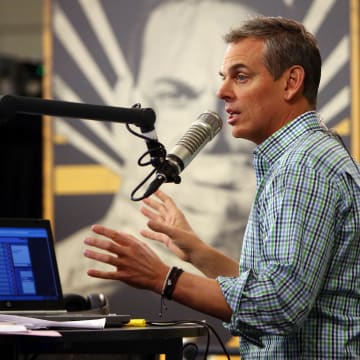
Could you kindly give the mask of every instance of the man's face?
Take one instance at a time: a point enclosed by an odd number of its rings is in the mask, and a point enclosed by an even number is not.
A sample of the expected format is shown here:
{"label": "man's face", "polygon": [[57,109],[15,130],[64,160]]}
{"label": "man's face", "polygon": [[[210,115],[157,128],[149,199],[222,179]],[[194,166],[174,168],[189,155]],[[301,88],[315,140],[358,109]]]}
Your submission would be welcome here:
{"label": "man's face", "polygon": [[281,116],[283,87],[284,83],[281,78],[275,81],[270,73],[264,64],[264,56],[265,46],[263,40],[252,38],[246,38],[234,43],[230,43],[226,51],[220,73],[223,79],[223,82],[218,91],[218,97],[225,101],[225,109],[228,114],[227,122],[232,128],[232,135],[237,138],[244,138],[252,141],[258,144],[263,141],[279,128],[278,124],[281,120]]}

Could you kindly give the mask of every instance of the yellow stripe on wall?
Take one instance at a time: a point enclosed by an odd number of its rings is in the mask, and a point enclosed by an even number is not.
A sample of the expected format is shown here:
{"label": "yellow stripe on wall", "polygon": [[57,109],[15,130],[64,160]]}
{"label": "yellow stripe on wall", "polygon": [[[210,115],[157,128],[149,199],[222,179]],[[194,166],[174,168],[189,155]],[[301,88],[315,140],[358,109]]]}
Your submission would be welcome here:
{"label": "yellow stripe on wall", "polygon": [[359,80],[360,76],[360,5],[358,0],[350,0],[350,15],[351,37],[351,95],[352,93],[351,102],[351,115],[352,119],[351,124],[352,124],[351,135],[351,146],[352,154],[357,161],[360,161],[360,84]]}
{"label": "yellow stripe on wall", "polygon": [[120,177],[109,169],[99,165],[64,165],[55,167],[55,195],[83,195],[90,194],[88,195],[101,194],[112,194],[118,192],[121,181]]}
{"label": "yellow stripe on wall", "polygon": [[351,135],[350,133],[351,125],[351,121],[349,118],[345,118],[335,125],[334,128],[340,136],[347,136]]}

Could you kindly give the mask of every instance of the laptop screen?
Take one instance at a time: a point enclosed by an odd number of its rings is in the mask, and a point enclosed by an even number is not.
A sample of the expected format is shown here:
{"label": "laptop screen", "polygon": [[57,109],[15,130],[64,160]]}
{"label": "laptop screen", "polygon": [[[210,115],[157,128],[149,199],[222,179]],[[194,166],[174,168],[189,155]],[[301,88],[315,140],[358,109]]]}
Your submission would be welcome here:
{"label": "laptop screen", "polygon": [[55,253],[54,244],[49,220],[39,219],[8,219],[0,218],[0,311],[35,310],[63,309],[63,299]]}

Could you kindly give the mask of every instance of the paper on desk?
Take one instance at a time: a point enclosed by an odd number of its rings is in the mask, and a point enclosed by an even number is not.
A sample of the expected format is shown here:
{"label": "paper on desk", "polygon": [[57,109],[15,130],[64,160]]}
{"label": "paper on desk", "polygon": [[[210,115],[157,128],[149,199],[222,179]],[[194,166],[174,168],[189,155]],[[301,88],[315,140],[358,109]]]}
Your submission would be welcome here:
{"label": "paper on desk", "polygon": [[28,330],[25,332],[17,333],[17,335],[37,336],[56,337],[60,337],[63,335],[57,331],[53,330]]}
{"label": "paper on desk", "polygon": [[7,333],[18,332],[27,331],[27,328],[23,325],[12,323],[7,321],[5,322],[0,323],[0,333]]}
{"label": "paper on desk", "polygon": [[102,329],[105,327],[105,323],[106,319],[104,318],[89,320],[63,321],[52,321],[23,316],[2,314],[4,315],[0,315],[0,322],[7,322],[14,325],[24,326],[26,330],[27,329],[55,328],[77,328],[98,329]]}
{"label": "paper on desk", "polygon": [[16,324],[8,322],[4,322],[0,323],[0,334],[17,335],[39,336],[54,337],[59,337],[63,336],[58,332],[53,330],[28,330],[24,325]]}

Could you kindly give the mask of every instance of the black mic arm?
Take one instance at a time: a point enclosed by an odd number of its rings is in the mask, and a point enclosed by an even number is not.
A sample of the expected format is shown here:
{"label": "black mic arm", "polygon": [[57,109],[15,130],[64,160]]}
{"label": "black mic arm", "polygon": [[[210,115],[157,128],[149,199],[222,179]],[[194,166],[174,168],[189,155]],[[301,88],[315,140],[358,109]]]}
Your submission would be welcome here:
{"label": "black mic arm", "polygon": [[[135,104],[132,108],[127,108],[99,105],[88,104],[62,101],[14,95],[4,95],[0,97],[0,123],[13,119],[17,114],[40,115],[45,115],[85,119],[103,121],[107,121],[121,123],[125,123],[129,131],[138,136],[140,136],[130,129],[128,125],[132,124],[139,127],[148,147],[148,152],[143,155],[150,154],[151,161],[148,163],[138,163],[142,166],[150,164],[154,166],[153,172],[161,166],[165,160],[166,152],[165,148],[157,139],[155,128],[156,115],[153,109],[149,108],[141,108],[140,104]],[[138,187],[132,192],[134,193]]]}
{"label": "black mic arm", "polygon": [[87,104],[54,100],[13,95],[4,95],[0,97],[0,121],[10,120],[18,114],[45,115],[88,119],[92,120],[116,122],[121,123],[133,124],[147,131],[153,130],[156,117],[154,110],[150,108],[127,108],[99,105]]}

